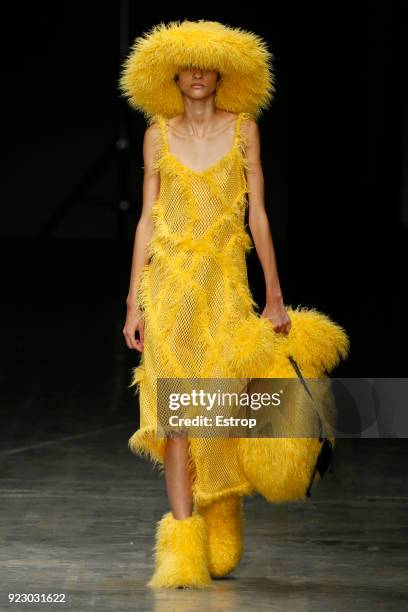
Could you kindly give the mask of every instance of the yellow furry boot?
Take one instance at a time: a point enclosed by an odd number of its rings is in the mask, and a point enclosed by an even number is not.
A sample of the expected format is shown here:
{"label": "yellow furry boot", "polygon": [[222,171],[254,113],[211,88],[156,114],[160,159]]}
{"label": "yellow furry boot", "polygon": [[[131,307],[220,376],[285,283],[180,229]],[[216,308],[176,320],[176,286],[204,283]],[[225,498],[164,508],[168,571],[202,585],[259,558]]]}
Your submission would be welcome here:
{"label": "yellow furry boot", "polygon": [[214,501],[210,504],[203,506],[197,505],[196,509],[199,514],[202,515],[206,523],[208,532],[208,566],[212,577],[222,577],[230,573],[238,564],[242,556],[243,548],[243,501],[242,496],[235,495],[230,497]]}
{"label": "yellow furry boot", "polygon": [[155,551],[155,558],[156,570],[146,586],[153,587],[166,587],[170,588],[185,587],[203,588],[211,585],[211,578],[208,567],[208,551],[207,528],[203,517],[193,511],[192,516],[182,519],[175,519],[171,511],[166,513],[157,524]]}

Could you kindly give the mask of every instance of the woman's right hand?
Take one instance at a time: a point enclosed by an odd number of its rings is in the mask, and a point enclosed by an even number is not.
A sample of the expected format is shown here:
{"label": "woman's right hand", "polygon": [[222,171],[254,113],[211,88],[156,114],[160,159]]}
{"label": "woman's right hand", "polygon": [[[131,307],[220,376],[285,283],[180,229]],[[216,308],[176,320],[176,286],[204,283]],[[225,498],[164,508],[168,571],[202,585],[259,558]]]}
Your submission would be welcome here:
{"label": "woman's right hand", "polygon": [[[127,346],[131,349],[135,349],[142,353],[144,346],[144,319],[143,312],[139,307],[127,305],[127,312],[125,325],[122,331],[124,335]],[[136,337],[136,332],[139,332],[139,338]]]}

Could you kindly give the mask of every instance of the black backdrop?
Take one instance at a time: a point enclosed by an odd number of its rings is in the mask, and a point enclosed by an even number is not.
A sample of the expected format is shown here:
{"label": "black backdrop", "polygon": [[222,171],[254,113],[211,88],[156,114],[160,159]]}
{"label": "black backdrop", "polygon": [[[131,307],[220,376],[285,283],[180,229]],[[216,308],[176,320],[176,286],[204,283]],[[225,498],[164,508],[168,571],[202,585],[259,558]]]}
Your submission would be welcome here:
{"label": "black backdrop", "polygon": [[[271,108],[260,119],[267,205],[285,299],[287,304],[315,306],[346,327],[352,338],[350,359],[337,370],[338,376],[406,376],[406,333],[404,291],[407,268],[408,181],[407,176],[407,23],[404,2],[375,3],[270,3],[267,10],[259,5],[228,8],[206,6],[206,12],[191,12],[175,7],[174,12],[142,11],[137,3],[60,3],[56,5],[11,5],[5,12],[5,35],[2,41],[3,118],[2,251],[4,270],[3,332],[4,364],[15,371],[12,380],[29,380],[37,361],[75,373],[79,363],[95,373],[92,383],[109,386],[111,371],[108,355],[119,354],[123,372],[138,359],[126,348],[121,336],[130,269],[133,235],[141,204],[143,118],[119,99],[117,85],[124,39],[129,41],[157,22],[181,19],[212,19],[255,31],[266,39],[274,56],[277,92]],[[263,307],[262,272],[254,252],[248,260],[251,288]],[[116,147],[120,130],[129,136],[130,150]],[[120,9],[127,18],[120,31]]]}

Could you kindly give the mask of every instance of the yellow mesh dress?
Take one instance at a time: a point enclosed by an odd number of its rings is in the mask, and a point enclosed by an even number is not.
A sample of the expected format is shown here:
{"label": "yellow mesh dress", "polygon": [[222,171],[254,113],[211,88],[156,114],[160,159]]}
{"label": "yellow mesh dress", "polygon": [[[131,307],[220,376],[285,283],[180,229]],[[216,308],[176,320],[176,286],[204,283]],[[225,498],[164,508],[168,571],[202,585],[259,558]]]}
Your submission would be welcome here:
{"label": "yellow mesh dress", "polygon": [[[246,252],[254,246],[245,226],[247,193],[244,120],[250,115],[242,112],[237,114],[233,145],[227,154],[204,171],[195,171],[187,167],[170,152],[168,145],[166,119],[158,114],[155,119],[160,127],[160,144],[156,165],[160,175],[160,193],[153,207],[154,232],[148,247],[148,262],[142,270],[138,296],[139,304],[144,312],[145,327],[144,348],[139,365],[132,370],[132,385],[140,397],[140,428],[128,439],[131,451],[152,460],[159,470],[163,471],[163,456],[166,440],[157,436],[157,378],[210,377],[266,377],[272,361],[274,334],[271,322],[254,311],[258,308],[251,294],[247,278]],[[190,438],[189,454],[190,465],[194,466],[193,496],[198,503],[205,504],[233,493],[250,494],[254,490],[240,468],[237,453],[238,438],[213,438]]]}

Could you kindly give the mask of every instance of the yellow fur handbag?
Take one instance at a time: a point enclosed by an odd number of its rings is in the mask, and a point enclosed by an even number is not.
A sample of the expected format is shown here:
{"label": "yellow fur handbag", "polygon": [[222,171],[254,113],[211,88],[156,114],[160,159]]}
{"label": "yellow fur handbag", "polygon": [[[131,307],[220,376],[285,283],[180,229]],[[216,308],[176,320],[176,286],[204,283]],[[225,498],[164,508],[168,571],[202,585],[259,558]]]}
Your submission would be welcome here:
{"label": "yellow fur handbag", "polygon": [[[255,490],[269,501],[274,503],[301,500],[310,497],[313,486],[318,483],[330,464],[330,472],[334,470],[334,439],[331,428],[335,416],[334,397],[331,391],[329,373],[348,355],[350,342],[345,330],[326,315],[314,309],[299,308],[295,310],[287,309],[292,322],[291,330],[287,336],[275,334],[275,358],[266,377],[280,379],[297,379],[288,382],[288,388],[293,390],[284,410],[284,426],[281,431],[287,431],[287,437],[254,437],[240,438],[238,444],[238,455],[241,468]],[[320,434],[309,437],[296,437],[292,432],[316,431]],[[307,385],[305,378],[311,379]]]}

